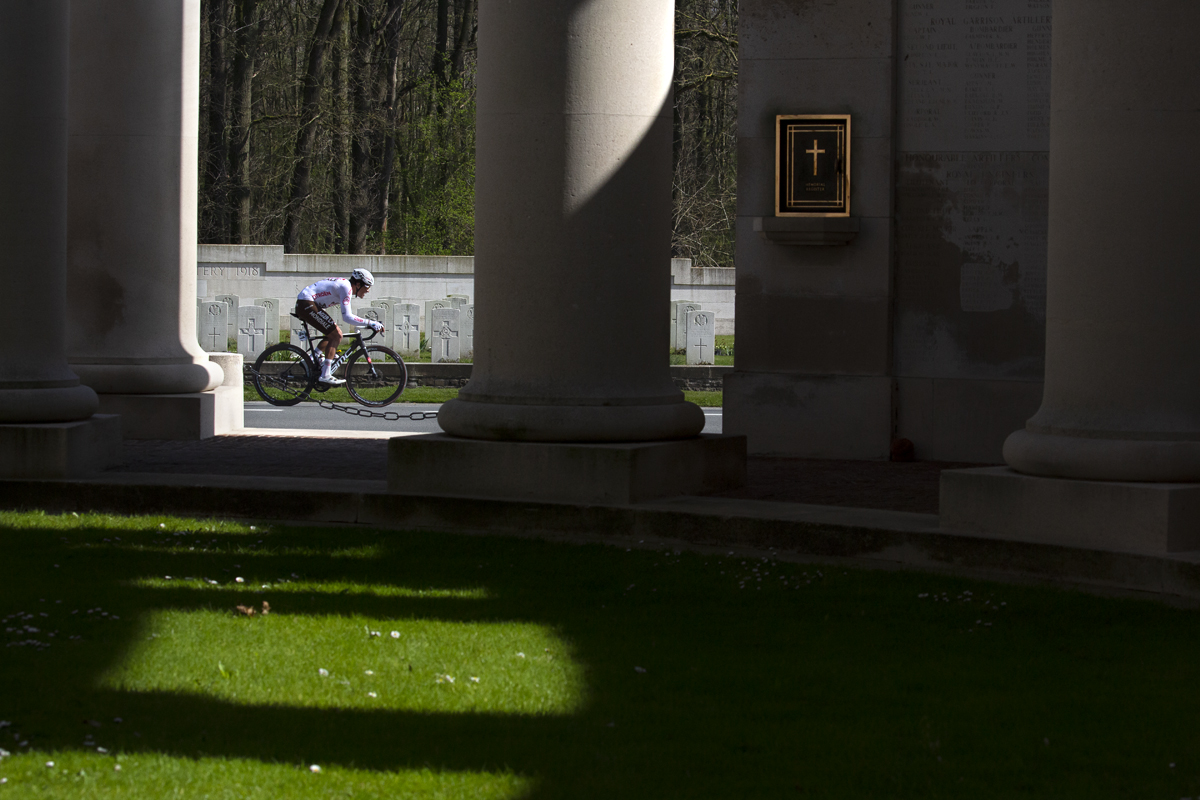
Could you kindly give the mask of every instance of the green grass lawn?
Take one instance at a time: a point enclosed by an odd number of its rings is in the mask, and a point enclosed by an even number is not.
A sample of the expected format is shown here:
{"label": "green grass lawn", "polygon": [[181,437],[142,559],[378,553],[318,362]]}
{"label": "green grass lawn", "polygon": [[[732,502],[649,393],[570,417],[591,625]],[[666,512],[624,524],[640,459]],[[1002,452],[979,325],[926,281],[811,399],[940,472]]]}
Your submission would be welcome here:
{"label": "green grass lawn", "polygon": [[0,613],[5,627],[0,676],[0,797],[419,798],[1176,798],[1200,795],[1200,695],[1195,689],[1200,653],[1200,612],[1150,602],[917,573],[873,571],[738,556],[347,528],[288,528],[181,519],[0,513]]}

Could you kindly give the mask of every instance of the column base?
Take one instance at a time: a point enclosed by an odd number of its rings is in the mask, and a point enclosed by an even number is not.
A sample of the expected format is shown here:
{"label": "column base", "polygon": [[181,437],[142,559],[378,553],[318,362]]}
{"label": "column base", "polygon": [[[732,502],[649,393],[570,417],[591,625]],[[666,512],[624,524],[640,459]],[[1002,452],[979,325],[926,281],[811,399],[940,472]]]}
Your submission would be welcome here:
{"label": "column base", "polygon": [[388,489],[393,493],[511,500],[623,505],[670,496],[715,491],[743,486],[746,478],[746,441],[744,436],[708,435],[667,442],[581,444],[483,441],[458,438],[442,434],[395,437],[388,442]]}
{"label": "column base", "polygon": [[607,406],[601,405],[529,405],[472,401],[461,397],[443,404],[437,419],[443,429],[454,436],[484,440],[540,442],[640,442],[685,439],[697,436],[705,426],[704,414],[696,404],[684,401],[654,405]]}
{"label": "column base", "polygon": [[222,386],[212,391],[184,394],[99,394],[101,413],[116,414],[121,416],[123,437],[127,439],[196,440],[209,438],[243,427],[244,414],[243,393],[241,386],[233,387]]}
{"label": "column base", "polygon": [[97,472],[114,462],[118,455],[121,438],[121,418],[111,415],[95,415],[86,420],[58,423],[26,424],[0,424],[0,478],[43,479],[81,478]]}
{"label": "column base", "polygon": [[1000,539],[1084,547],[1091,549],[1158,554],[1200,550],[1200,483],[1141,483],[1036,477],[1020,474],[1004,466],[975,469],[944,471],[941,476],[940,503],[940,528],[949,531],[980,534]]}
{"label": "column base", "polygon": [[1018,429],[1008,437],[1003,448],[1004,461],[1018,471],[1026,474],[1088,480],[1106,480],[1172,482],[1200,481],[1200,441],[1172,440],[1139,440],[1051,434]]}

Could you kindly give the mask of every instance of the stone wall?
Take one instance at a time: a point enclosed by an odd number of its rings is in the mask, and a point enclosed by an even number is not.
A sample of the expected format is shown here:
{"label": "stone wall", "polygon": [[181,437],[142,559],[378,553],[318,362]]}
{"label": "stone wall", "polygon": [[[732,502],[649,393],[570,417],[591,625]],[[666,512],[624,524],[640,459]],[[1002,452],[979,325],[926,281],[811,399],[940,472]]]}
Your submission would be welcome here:
{"label": "stone wall", "polygon": [[[366,268],[374,274],[377,282],[368,299],[382,297],[399,297],[423,306],[426,300],[444,300],[448,295],[461,294],[474,298],[474,258],[470,256],[356,256],[285,254],[282,246],[238,245],[199,245],[198,252],[197,297],[211,298],[221,295],[238,295],[246,305],[255,297],[294,298],[300,290],[319,278],[348,275],[353,268]],[[695,301],[716,314],[719,334],[734,334],[734,269],[692,269],[691,259],[672,259],[670,266],[671,300]],[[282,308],[282,316],[286,321],[290,308]]]}
{"label": "stone wall", "polygon": [[[886,458],[892,438],[909,438],[922,459],[1000,462],[1003,439],[1036,411],[1041,396],[1044,352],[1048,161],[1050,1],[1046,0],[856,0],[824,4],[742,0],[740,20],[737,306],[743,321],[736,370],[727,383],[725,431],[748,434],[751,452],[838,458]],[[762,218],[774,219],[774,122],[777,114],[850,114],[852,118],[850,215],[859,233],[848,245],[786,246],[757,234]]]}

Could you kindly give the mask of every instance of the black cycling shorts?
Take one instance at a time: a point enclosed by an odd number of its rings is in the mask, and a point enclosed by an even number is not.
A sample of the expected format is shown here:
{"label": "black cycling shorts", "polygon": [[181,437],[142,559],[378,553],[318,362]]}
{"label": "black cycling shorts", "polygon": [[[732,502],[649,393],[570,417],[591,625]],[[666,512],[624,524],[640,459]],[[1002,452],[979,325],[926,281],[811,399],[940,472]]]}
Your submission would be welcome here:
{"label": "black cycling shorts", "polygon": [[323,309],[318,306],[314,300],[298,299],[295,312],[296,316],[314,327],[324,336],[334,331],[337,326],[332,317]]}

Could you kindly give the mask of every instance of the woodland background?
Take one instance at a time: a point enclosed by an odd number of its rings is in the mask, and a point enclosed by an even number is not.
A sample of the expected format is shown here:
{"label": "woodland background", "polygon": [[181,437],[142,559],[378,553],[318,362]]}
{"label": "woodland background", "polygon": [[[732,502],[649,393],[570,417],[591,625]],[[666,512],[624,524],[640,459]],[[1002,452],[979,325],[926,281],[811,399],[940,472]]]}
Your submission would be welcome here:
{"label": "woodland background", "polygon": [[[474,150],[477,0],[203,0],[200,168],[200,242],[285,245],[287,252],[369,254],[473,254]],[[733,266],[736,160],[737,0],[676,0],[674,143],[674,256],[692,258],[696,266]]]}

